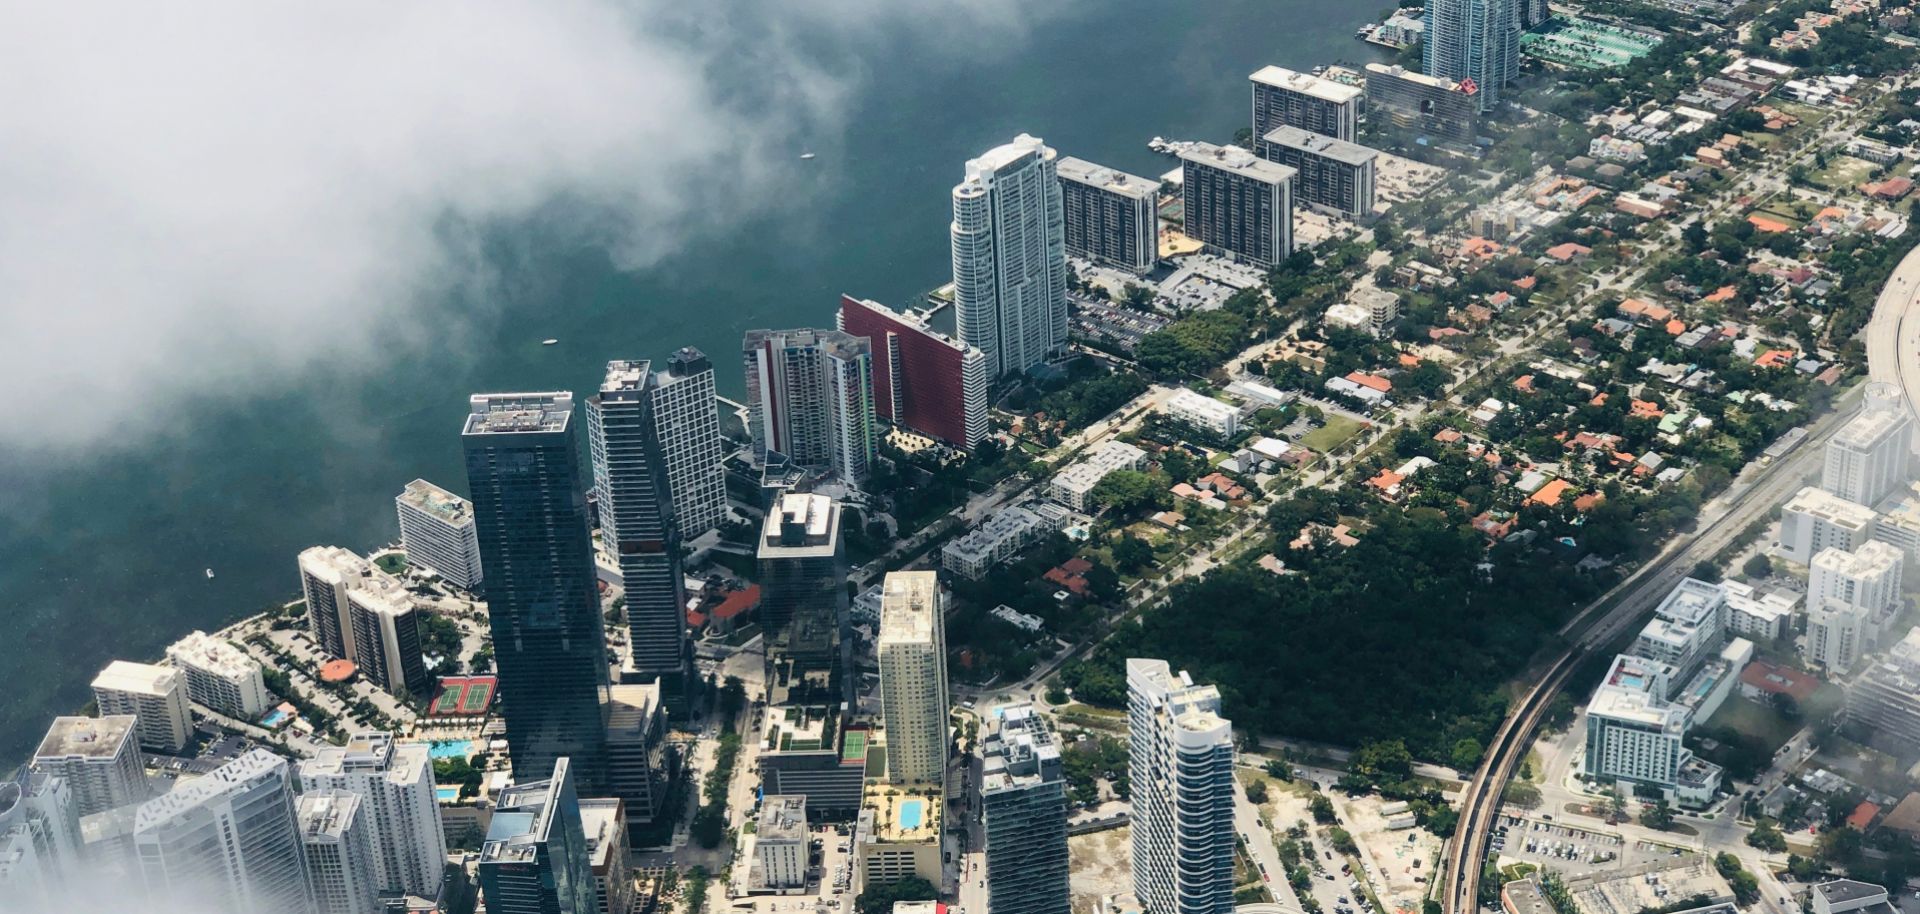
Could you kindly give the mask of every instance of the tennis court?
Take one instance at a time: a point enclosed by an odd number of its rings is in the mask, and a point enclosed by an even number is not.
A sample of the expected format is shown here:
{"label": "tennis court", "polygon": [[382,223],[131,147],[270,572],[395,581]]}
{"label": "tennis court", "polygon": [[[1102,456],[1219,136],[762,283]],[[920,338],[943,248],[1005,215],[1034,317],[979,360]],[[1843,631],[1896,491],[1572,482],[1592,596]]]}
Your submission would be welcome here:
{"label": "tennis court", "polygon": [[473,676],[469,677],[449,677],[441,680],[440,691],[430,708],[430,716],[446,717],[479,716],[485,714],[489,707],[497,682],[496,676]]}

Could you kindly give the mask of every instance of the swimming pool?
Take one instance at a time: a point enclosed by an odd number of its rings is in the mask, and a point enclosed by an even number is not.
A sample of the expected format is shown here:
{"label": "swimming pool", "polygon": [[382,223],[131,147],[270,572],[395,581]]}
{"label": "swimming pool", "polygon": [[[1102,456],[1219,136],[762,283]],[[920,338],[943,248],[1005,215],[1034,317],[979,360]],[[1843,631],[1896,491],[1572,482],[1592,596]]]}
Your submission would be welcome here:
{"label": "swimming pool", "polygon": [[910,831],[918,829],[922,825],[924,812],[924,800],[908,800],[901,803],[898,815],[899,826],[904,831]]}
{"label": "swimming pool", "polygon": [[461,788],[458,786],[439,786],[435,788],[436,800],[445,803],[458,801]]}
{"label": "swimming pool", "polygon": [[430,742],[430,757],[434,759],[470,758],[474,752],[472,740],[436,740]]}

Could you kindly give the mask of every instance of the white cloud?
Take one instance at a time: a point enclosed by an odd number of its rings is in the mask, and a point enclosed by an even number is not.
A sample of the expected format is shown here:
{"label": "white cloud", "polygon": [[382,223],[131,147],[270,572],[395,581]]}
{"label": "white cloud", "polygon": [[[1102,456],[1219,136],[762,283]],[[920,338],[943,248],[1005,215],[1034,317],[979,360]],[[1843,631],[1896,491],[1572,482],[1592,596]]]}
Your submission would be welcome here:
{"label": "white cloud", "polygon": [[[351,368],[449,330],[432,319],[448,288],[487,281],[469,241],[472,227],[525,217],[557,198],[596,204],[574,227],[633,267],[665,255],[687,219],[730,219],[789,168],[796,136],[837,129],[844,102],[868,64],[848,52],[908,35],[931,47],[954,45],[953,33],[1004,41],[1033,11],[1010,0],[426,0],[292,4],[212,0],[175,4],[12,3],[0,5],[0,387],[32,401],[37,436],[0,435],[0,446],[64,450],[138,439],[183,399],[229,394],[324,366]],[[755,92],[737,92],[741,66],[756,67]]]}

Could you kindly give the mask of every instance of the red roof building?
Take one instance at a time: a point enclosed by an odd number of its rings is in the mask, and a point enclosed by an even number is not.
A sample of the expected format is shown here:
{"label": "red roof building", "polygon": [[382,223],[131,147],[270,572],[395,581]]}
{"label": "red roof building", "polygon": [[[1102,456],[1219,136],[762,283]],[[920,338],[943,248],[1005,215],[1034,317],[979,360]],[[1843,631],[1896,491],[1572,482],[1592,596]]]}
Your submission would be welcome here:
{"label": "red roof building", "polygon": [[875,416],[957,446],[969,447],[988,436],[987,395],[991,380],[983,353],[929,327],[915,318],[896,312],[878,303],[842,295],[839,319],[841,331],[870,340],[873,352],[871,364]]}

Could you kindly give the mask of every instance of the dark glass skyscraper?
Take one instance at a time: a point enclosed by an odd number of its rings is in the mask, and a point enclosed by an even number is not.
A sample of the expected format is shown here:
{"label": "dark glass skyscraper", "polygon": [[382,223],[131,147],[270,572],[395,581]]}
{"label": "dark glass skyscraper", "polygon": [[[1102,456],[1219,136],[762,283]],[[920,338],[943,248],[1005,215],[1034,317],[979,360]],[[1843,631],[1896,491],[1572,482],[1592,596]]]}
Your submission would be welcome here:
{"label": "dark glass skyscraper", "polygon": [[757,550],[762,594],[759,612],[766,640],[768,706],[808,704],[838,705],[851,696],[846,677],[850,647],[846,631],[848,625],[847,564],[839,535],[841,506],[826,495],[788,492],[778,495],[769,509]]}
{"label": "dark glass skyscraper", "polygon": [[593,876],[591,852],[585,832],[575,780],[567,759],[561,758],[548,770],[548,779],[510,786],[496,798],[496,806],[477,867],[482,892],[489,914],[594,914],[599,904]]}
{"label": "dark glass skyscraper", "polygon": [[572,424],[573,400],[570,392],[474,394],[462,436],[483,566],[488,569],[488,607],[503,710],[515,778],[524,781],[548,776],[560,757],[569,757],[582,788],[593,791],[604,784],[605,738],[600,701],[608,670],[584,490]]}

